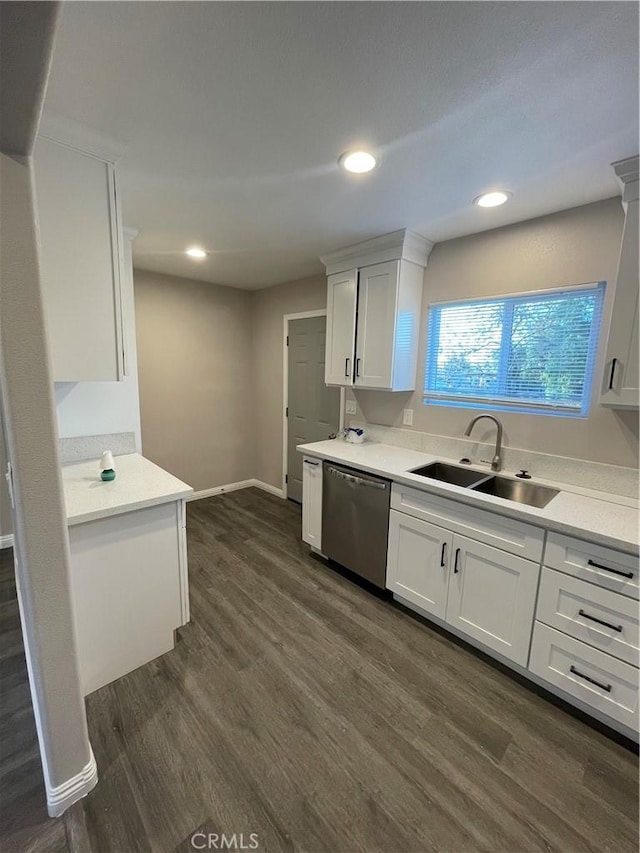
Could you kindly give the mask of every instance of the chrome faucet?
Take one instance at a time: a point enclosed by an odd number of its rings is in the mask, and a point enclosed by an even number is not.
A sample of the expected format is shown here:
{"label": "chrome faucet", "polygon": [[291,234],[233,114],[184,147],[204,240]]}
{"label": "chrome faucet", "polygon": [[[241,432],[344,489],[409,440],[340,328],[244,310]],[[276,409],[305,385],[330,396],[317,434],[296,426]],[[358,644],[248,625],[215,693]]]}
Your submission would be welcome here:
{"label": "chrome faucet", "polygon": [[503,431],[503,426],[500,420],[495,416],[488,414],[480,414],[471,420],[465,431],[464,435],[469,436],[475,424],[480,420],[485,418],[493,421],[496,425],[497,429],[497,433],[495,450],[495,454],[491,463],[491,470],[496,471],[500,471],[502,464],[501,452]]}

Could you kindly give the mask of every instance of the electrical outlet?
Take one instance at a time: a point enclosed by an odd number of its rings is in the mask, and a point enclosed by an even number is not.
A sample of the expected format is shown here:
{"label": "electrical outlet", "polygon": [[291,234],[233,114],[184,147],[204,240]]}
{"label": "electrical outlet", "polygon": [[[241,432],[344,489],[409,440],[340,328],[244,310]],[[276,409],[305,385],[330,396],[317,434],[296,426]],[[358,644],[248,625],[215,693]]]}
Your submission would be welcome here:
{"label": "electrical outlet", "polygon": [[403,409],[403,425],[411,426],[413,423],[413,409]]}
{"label": "electrical outlet", "polygon": [[357,415],[357,403],[353,400],[347,400],[345,408],[346,414],[353,415]]}

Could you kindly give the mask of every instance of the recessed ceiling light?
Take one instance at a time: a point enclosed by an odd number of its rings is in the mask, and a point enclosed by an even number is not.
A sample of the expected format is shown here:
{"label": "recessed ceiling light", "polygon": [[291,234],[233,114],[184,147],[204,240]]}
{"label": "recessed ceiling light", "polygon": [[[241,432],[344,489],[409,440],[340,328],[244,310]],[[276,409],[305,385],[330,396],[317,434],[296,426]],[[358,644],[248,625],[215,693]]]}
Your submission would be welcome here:
{"label": "recessed ceiling light", "polygon": [[190,257],[194,259],[204,259],[207,255],[206,251],[199,247],[195,246],[186,249],[186,254]]}
{"label": "recessed ceiling light", "polygon": [[338,161],[340,166],[346,170],[353,173],[365,173],[370,171],[375,167],[377,162],[375,157],[369,152],[361,150],[346,152],[342,154]]}
{"label": "recessed ceiling light", "polygon": [[474,199],[474,203],[478,206],[487,208],[499,206],[503,204],[510,199],[512,194],[506,191],[489,191],[491,192],[484,193]]}

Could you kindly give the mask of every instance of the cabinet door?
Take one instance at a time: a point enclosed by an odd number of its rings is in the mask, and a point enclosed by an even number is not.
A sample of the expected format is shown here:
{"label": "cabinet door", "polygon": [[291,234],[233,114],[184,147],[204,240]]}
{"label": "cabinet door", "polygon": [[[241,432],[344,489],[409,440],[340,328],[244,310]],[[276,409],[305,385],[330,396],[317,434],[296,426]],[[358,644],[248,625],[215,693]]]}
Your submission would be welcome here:
{"label": "cabinet door", "polygon": [[540,569],[539,565],[459,535],[454,535],[446,621],[459,630],[516,663],[526,666],[532,629],[536,594]]}
{"label": "cabinet door", "polygon": [[444,619],[446,611],[452,541],[453,537],[449,531],[392,510],[390,516],[387,574],[387,588],[397,595],[439,618]]}
{"label": "cabinet door", "polygon": [[36,201],[40,239],[40,265],[45,313],[48,329],[54,381],[115,381],[123,378],[123,354],[121,304],[121,252],[114,168],[112,164],[47,139],[38,138],[34,155]]}
{"label": "cabinet door", "polygon": [[69,530],[72,593],[81,683],[86,695],[172,649],[174,645],[174,630],[183,623],[181,597],[181,502],[171,502],[72,526]]}
{"label": "cabinet door", "polygon": [[357,325],[355,385],[364,388],[392,389],[393,383],[393,369],[398,281],[400,261],[393,261],[362,268],[359,272],[358,303],[358,321]]}
{"label": "cabinet door", "polygon": [[638,356],[639,334],[639,274],[638,255],[639,203],[637,199],[628,203],[622,240],[613,310],[610,327],[605,365],[605,373],[601,401],[603,405],[625,408],[638,408],[640,399],[639,390],[639,365]]}
{"label": "cabinet door", "polygon": [[341,273],[328,276],[325,379],[326,384],[348,386],[353,384],[355,338],[358,272],[354,269]]}
{"label": "cabinet door", "polygon": [[317,549],[321,551],[322,503],[322,464],[320,460],[304,456],[303,463],[302,514],[302,540]]}

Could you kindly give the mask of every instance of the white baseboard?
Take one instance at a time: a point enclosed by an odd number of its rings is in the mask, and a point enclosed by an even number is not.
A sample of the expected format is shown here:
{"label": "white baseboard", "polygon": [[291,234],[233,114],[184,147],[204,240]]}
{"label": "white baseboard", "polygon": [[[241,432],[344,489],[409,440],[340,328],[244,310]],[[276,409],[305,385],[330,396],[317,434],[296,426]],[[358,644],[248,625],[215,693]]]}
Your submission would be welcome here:
{"label": "white baseboard", "polygon": [[252,485],[278,497],[284,498],[284,494],[283,489],[271,485],[259,480],[255,479],[252,481]]}
{"label": "white baseboard", "polygon": [[254,486],[256,481],[252,479],[246,480],[207,489],[196,491],[185,500],[192,501],[210,497],[221,494],[221,493],[230,492]]}
{"label": "white baseboard", "polygon": [[61,816],[69,807],[89,793],[96,784],[98,780],[97,768],[92,749],[90,759],[86,766],[75,776],[55,787],[50,787],[45,780],[47,799],[47,808],[49,816],[53,818]]}
{"label": "white baseboard", "polygon": [[192,495],[187,498],[187,502],[212,497],[224,493],[252,487],[258,488],[276,496],[283,498],[284,494],[282,489],[255,479],[246,480],[194,492]]}
{"label": "white baseboard", "polygon": [[12,534],[7,535],[0,535],[0,549],[8,548],[13,546],[14,542],[14,538]]}

